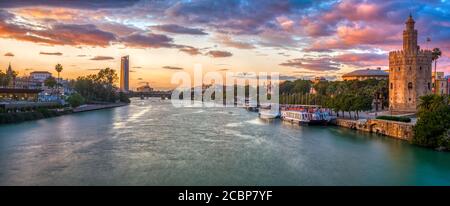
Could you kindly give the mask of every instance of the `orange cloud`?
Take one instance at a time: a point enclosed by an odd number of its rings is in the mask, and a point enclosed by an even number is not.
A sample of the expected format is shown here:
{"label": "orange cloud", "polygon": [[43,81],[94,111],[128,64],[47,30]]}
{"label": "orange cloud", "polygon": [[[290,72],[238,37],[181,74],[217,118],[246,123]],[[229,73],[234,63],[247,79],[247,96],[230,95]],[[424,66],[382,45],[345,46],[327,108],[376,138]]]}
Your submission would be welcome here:
{"label": "orange cloud", "polygon": [[54,8],[50,9],[50,8],[35,7],[32,7],[28,8],[24,8],[16,11],[15,13],[19,14],[21,16],[29,18],[38,19],[57,19],[61,21],[73,21],[79,19],[81,11],[79,10],[70,9],[64,8]]}
{"label": "orange cloud", "polygon": [[342,1],[338,4],[329,12],[322,14],[322,20],[329,22],[335,22],[340,20],[345,19],[353,21],[358,21],[362,20],[367,21],[381,20],[386,19],[382,16],[383,14],[382,9],[376,4],[368,2],[359,2],[351,0]]}
{"label": "orange cloud", "polygon": [[12,54],[14,53],[8,52],[4,54],[4,56],[13,57],[16,55]]}
{"label": "orange cloud", "polygon": [[292,30],[294,26],[294,21],[293,21],[290,19],[284,16],[280,16],[282,17],[277,17],[276,20],[281,27],[282,28],[287,31],[292,31]]}
{"label": "orange cloud", "polygon": [[361,66],[382,65],[386,65],[388,62],[388,58],[386,54],[366,53],[349,53],[345,54],[342,54],[337,56],[333,58],[335,62],[339,62],[345,64],[357,66]]}
{"label": "orange cloud", "polygon": [[379,29],[381,28],[375,28],[367,26],[362,27],[356,26],[350,27],[352,26],[341,26],[337,28],[337,35],[344,43],[349,45],[366,44],[376,44],[390,42],[396,39],[392,37],[401,35],[394,35],[389,28]]}
{"label": "orange cloud", "polygon": [[90,24],[63,24],[59,23],[53,24],[48,27],[44,27],[39,29],[33,29],[25,26],[21,23],[14,22],[16,16],[10,12],[0,11],[0,38],[8,38],[39,43],[54,45],[68,45],[77,46],[81,45],[96,46],[100,46],[104,47],[109,45],[112,40],[113,42],[116,38],[114,34],[100,30],[94,25]]}

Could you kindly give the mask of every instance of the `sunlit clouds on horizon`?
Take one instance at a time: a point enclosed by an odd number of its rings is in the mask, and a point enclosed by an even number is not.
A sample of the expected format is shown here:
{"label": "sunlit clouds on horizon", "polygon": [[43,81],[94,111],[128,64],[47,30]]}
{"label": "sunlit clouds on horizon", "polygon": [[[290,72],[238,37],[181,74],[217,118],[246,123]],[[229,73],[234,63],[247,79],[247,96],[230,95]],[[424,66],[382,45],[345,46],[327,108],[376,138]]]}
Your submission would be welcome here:
{"label": "sunlit clouds on horizon", "polygon": [[403,25],[409,14],[413,15],[419,35],[419,44],[424,50],[439,47],[444,53],[438,61],[438,70],[450,74],[450,17],[450,3],[446,1],[430,1],[422,0],[410,1],[358,0],[278,1],[260,0],[256,1],[240,0],[200,0],[182,1],[168,0],[98,1],[94,3],[85,1],[46,1],[42,0],[30,1],[0,1],[0,70],[5,70],[10,62],[21,77],[32,71],[53,71],[57,62],[65,66],[61,76],[69,78],[95,73],[99,69],[108,67],[118,70],[120,66],[120,56],[130,55],[130,80],[132,89],[146,82],[157,89],[169,89],[177,86],[169,84],[172,73],[183,70],[191,73],[195,64],[202,64],[205,71],[264,72],[276,71],[287,79],[323,76],[331,80],[337,79],[344,73],[357,69],[388,67],[388,51],[401,49]]}

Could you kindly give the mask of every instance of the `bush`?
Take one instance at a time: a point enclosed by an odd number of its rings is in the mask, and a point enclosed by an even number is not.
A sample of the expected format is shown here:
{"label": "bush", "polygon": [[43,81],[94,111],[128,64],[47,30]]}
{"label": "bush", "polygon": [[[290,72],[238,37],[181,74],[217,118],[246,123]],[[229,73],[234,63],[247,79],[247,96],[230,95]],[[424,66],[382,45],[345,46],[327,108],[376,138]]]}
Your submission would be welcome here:
{"label": "bush", "polygon": [[435,111],[425,112],[420,115],[417,123],[414,129],[414,134],[413,143],[423,146],[436,148],[437,147],[442,146],[446,147],[447,142],[445,133],[448,128],[450,128],[450,108],[442,108]]}
{"label": "bush", "polygon": [[411,122],[411,119],[408,117],[391,116],[379,116],[375,119],[388,120],[393,121],[404,122],[408,123]]}
{"label": "bush", "polygon": [[120,92],[119,95],[119,101],[125,103],[130,103],[130,101],[128,95],[124,94],[126,93]]}
{"label": "bush", "polygon": [[67,100],[71,106],[72,107],[74,108],[79,106],[85,103],[85,100],[80,94],[76,93],[75,93],[70,96],[69,96]]}
{"label": "bush", "polygon": [[2,113],[4,114],[0,114],[0,123],[6,124],[7,123],[12,123],[13,121],[13,119],[12,115],[7,113]]}
{"label": "bush", "polygon": [[29,112],[6,113],[0,113],[0,124],[18,123],[21,122],[26,121],[35,120],[52,117],[59,116],[66,114],[68,114],[72,112],[71,110],[67,110],[59,112],[55,110],[50,110],[46,108],[38,108],[37,111]]}
{"label": "bush", "polygon": [[49,110],[46,108],[39,108],[38,107],[37,112],[41,113],[44,117],[45,118],[46,118],[50,117],[51,113],[50,115],[50,110]]}
{"label": "bush", "polygon": [[438,142],[438,145],[447,149],[450,149],[450,129],[447,129],[439,138],[437,144]]}

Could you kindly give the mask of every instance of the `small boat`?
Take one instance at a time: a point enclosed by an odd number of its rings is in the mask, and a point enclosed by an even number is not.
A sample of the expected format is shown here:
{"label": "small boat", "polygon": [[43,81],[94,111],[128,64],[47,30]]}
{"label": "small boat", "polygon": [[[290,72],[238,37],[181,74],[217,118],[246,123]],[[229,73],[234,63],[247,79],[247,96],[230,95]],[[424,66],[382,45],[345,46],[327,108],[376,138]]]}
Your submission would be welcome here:
{"label": "small boat", "polygon": [[245,99],[244,106],[247,111],[252,112],[258,112],[259,110],[259,108],[257,106],[257,102],[254,100],[249,99]]}
{"label": "small boat", "polygon": [[[281,115],[281,114],[279,109],[279,105],[275,104],[271,105],[261,105],[259,108],[259,117],[263,119],[275,119],[280,117]],[[276,108],[277,106],[278,108]]]}

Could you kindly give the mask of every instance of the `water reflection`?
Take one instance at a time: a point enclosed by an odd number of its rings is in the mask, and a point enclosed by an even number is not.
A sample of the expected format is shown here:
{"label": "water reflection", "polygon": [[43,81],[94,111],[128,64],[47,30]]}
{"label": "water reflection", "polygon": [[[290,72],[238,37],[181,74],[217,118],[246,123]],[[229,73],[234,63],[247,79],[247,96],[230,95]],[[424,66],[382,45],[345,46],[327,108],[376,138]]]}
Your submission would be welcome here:
{"label": "water reflection", "polygon": [[273,121],[264,121],[257,118],[257,114],[238,108],[173,108],[169,102],[152,99],[148,100],[136,100],[129,106],[114,109],[83,113],[12,125],[0,125],[0,185],[7,185],[450,185],[450,154],[419,148],[398,140],[336,127],[311,127],[294,125],[277,120]]}

